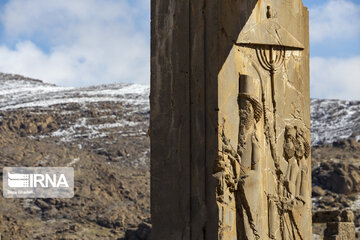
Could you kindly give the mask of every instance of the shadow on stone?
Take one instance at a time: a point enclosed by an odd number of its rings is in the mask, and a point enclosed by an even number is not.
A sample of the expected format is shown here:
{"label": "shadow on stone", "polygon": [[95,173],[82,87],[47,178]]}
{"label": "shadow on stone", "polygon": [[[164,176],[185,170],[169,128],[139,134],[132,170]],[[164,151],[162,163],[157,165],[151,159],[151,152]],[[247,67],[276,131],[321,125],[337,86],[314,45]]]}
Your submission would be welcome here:
{"label": "shadow on stone", "polygon": [[125,238],[117,239],[120,240],[151,240],[151,226],[147,224],[143,223],[141,223],[138,227],[137,229],[131,229],[127,230],[125,234]]}

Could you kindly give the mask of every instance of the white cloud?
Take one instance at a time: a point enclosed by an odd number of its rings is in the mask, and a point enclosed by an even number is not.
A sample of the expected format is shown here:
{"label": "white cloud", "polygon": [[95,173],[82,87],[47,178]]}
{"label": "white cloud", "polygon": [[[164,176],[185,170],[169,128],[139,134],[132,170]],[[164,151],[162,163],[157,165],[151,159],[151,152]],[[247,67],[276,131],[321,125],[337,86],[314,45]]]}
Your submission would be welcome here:
{"label": "white cloud", "polygon": [[126,82],[149,83],[150,62],[149,64],[150,54],[147,32],[149,22],[147,14],[149,10],[149,0],[130,0],[131,4],[124,0],[84,0],[80,1],[68,0],[57,1],[41,0],[10,0],[1,13],[1,19],[5,29],[5,42],[18,42],[13,49],[5,45],[0,46],[0,71],[16,73],[38,78],[48,82],[64,85],[80,86],[116,82]]}
{"label": "white cloud", "polygon": [[311,41],[315,43],[330,39],[336,40],[343,39],[350,39],[356,37],[360,35],[360,5],[352,2],[348,0],[331,0],[322,5],[317,5],[311,8],[310,9],[310,33]]}
{"label": "white cloud", "polygon": [[360,56],[345,59],[337,58],[325,58],[317,57],[311,58],[311,97],[321,98],[344,99],[360,100],[360,93],[359,95],[360,87]]}

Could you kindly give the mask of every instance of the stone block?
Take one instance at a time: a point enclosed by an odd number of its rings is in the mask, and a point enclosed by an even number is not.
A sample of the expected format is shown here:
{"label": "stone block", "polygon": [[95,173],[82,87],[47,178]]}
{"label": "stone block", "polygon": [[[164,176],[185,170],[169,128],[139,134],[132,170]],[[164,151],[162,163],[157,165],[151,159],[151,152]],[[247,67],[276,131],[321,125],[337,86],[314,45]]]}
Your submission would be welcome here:
{"label": "stone block", "polygon": [[324,240],[355,240],[355,227],[353,222],[329,222],[328,224],[327,222],[327,227],[324,232]]}

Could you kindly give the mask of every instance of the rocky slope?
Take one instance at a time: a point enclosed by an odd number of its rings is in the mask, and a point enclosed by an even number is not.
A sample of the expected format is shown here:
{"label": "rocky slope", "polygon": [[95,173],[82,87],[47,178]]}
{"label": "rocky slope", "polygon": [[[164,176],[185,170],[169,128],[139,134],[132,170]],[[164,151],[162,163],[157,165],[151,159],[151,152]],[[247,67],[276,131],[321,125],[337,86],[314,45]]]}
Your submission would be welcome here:
{"label": "rocky slope", "polygon": [[[351,210],[354,214],[354,220],[357,239],[360,239],[360,144],[360,101],[349,101],[333,100],[311,99],[312,145],[312,183],[313,217],[322,216],[322,211],[327,210]],[[326,224],[313,223],[313,227],[314,239],[322,239],[323,232]],[[320,219],[315,219],[314,222],[318,221]]]}
{"label": "rocky slope", "polygon": [[[74,166],[76,182],[74,199],[4,199],[0,196],[0,235],[5,239],[148,239],[150,228],[150,216],[149,201],[150,197],[149,148],[148,126],[149,118],[149,87],[135,84],[115,84],[81,88],[70,88],[60,87],[17,75],[0,74],[0,166]],[[360,198],[358,194],[360,182],[360,101],[319,100],[314,98],[311,102],[312,126],[312,161],[314,211],[333,208],[351,208],[355,213],[357,226],[360,227]]]}
{"label": "rocky slope", "polygon": [[[357,235],[360,240],[360,170],[360,143],[353,138],[343,140],[339,140],[330,144],[312,146],[312,186],[313,213],[315,215],[321,211],[328,210],[343,210],[347,209],[352,211],[355,217],[354,221],[357,231]],[[313,224],[313,233],[320,238],[313,238],[315,239],[322,239],[321,236],[325,226],[324,224]]]}
{"label": "rocky slope", "polygon": [[147,86],[137,85],[116,84],[84,88],[63,88],[15,75],[0,74],[0,166],[73,166],[75,171],[75,197],[71,199],[5,199],[0,195],[0,233],[3,239],[146,239],[149,234],[150,225],[149,193],[149,139],[147,135],[149,112],[148,96],[149,90]]}

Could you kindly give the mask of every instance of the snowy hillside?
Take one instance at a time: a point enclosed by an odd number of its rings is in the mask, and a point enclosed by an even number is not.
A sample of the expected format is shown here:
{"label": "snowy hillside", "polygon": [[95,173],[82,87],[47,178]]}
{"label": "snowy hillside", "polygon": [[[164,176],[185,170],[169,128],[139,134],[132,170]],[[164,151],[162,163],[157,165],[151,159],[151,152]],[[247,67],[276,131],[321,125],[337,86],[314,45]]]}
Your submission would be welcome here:
{"label": "snowy hillside", "polygon": [[[147,139],[149,112],[149,86],[134,84],[113,84],[82,88],[61,87],[26,78],[18,75],[0,74],[0,124],[6,126],[9,130],[21,135],[34,139],[56,142],[63,144],[77,145],[79,149],[85,148],[106,156],[113,161],[127,162],[128,165],[145,166],[149,164],[148,158],[149,154]],[[126,151],[119,151],[115,146],[121,145]]]}
{"label": "snowy hillside", "polygon": [[312,145],[321,145],[334,142],[335,141],[352,137],[359,141],[360,141],[360,101],[349,101],[333,100],[311,99],[311,119],[312,127],[311,125],[312,137]]}
{"label": "snowy hillside", "polygon": [[86,104],[84,103],[111,101],[112,102],[121,102],[127,104],[131,104],[135,107],[139,107],[139,110],[144,110],[148,108],[148,101],[149,87],[137,84],[120,84],[102,85],[94,87],[83,88],[61,87],[33,80],[26,79],[16,75],[12,78],[9,77],[5,80],[1,78],[5,75],[0,73],[0,110],[4,110],[22,108],[47,107],[53,106],[59,104],[73,103]]}

